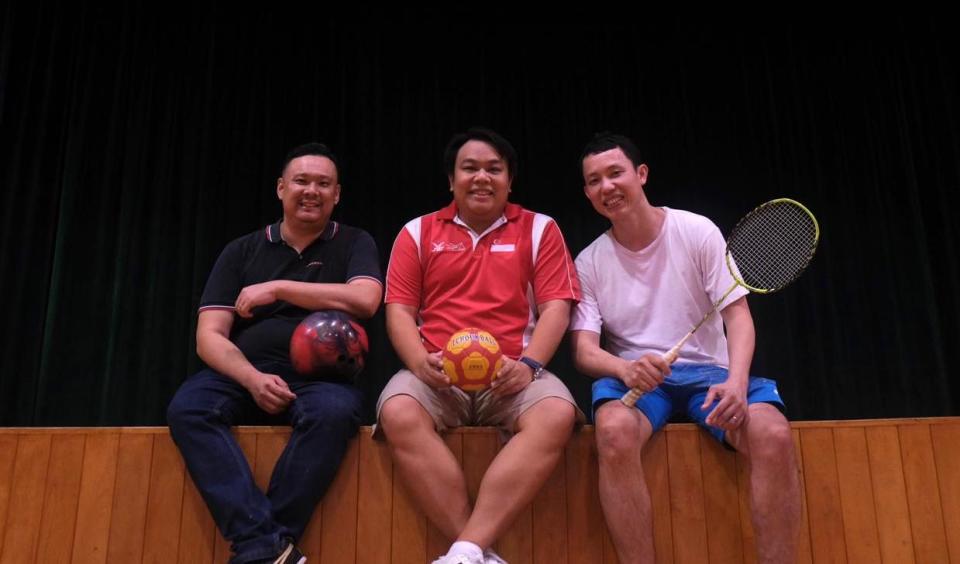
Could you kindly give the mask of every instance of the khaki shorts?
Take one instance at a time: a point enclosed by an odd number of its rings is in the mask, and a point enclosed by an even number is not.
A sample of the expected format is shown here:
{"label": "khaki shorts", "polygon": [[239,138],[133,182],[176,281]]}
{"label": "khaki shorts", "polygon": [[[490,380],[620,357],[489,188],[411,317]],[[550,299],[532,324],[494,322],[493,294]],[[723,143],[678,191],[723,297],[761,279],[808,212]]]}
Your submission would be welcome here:
{"label": "khaki shorts", "polygon": [[[433,419],[438,432],[461,426],[494,426],[499,428],[502,437],[506,439],[514,433],[517,419],[532,406],[541,400],[553,397],[562,398],[575,407],[578,426],[584,422],[585,418],[569,391],[562,381],[550,372],[544,370],[539,377],[518,393],[504,397],[495,397],[489,389],[477,392],[466,392],[456,387],[436,389],[427,385],[409,370],[403,369],[393,376],[381,394],[377,404],[377,421],[379,421],[381,408],[387,400],[398,395],[408,395],[416,399]],[[374,436],[378,437],[380,433],[378,424],[374,430]]]}

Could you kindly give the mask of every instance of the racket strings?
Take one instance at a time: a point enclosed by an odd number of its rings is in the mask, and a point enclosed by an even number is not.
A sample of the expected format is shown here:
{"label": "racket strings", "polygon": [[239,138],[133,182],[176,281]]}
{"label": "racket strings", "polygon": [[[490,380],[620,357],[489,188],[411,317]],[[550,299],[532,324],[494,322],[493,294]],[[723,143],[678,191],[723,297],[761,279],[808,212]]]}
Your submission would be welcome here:
{"label": "racket strings", "polygon": [[792,202],[775,202],[756,209],[741,220],[728,240],[728,251],[745,285],[759,290],[776,291],[786,286],[798,277],[810,262],[817,244],[818,230],[814,219],[806,210]]}

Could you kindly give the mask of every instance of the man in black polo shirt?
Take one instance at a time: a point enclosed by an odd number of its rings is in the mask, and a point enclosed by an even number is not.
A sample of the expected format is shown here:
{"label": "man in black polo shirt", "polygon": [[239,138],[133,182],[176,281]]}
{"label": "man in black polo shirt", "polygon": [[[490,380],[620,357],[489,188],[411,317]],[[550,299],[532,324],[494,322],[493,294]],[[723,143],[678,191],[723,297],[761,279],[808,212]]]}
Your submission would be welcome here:
{"label": "man in black polo shirt", "polygon": [[[314,509],[334,477],[349,442],[360,424],[362,393],[349,383],[305,379],[294,372],[289,357],[289,339],[300,321],[315,310],[338,309],[364,319],[376,313],[382,294],[382,278],[375,244],[367,232],[329,220],[340,195],[336,159],[326,146],[312,142],[292,150],[286,159],[276,189],[283,208],[283,220],[230,242],[217,260],[201,298],[197,331],[197,352],[208,368],[192,376],[181,386],[168,408],[168,423],[188,469],[224,537],[232,543],[235,563],[259,562],[300,563],[306,560],[293,543],[302,535]],[[238,423],[289,423],[293,428],[289,443],[278,460],[266,495],[256,487],[249,467],[229,428]]]}

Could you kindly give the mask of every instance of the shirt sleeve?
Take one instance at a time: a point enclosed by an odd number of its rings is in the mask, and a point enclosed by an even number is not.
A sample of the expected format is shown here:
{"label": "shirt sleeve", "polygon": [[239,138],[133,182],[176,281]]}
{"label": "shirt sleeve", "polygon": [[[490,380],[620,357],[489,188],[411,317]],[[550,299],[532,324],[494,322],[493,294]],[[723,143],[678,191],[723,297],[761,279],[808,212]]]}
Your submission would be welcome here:
{"label": "shirt sleeve", "polygon": [[236,240],[228,244],[220,254],[209,276],[201,298],[198,312],[210,309],[226,309],[233,310],[237,298],[243,286],[241,274],[243,259],[243,249],[240,241]]}
{"label": "shirt sleeve", "polygon": [[581,295],[579,282],[573,262],[562,235],[555,221],[551,219],[545,226],[539,245],[536,261],[534,265],[534,294],[537,306],[547,301],[559,299],[580,300]]}
{"label": "shirt sleeve", "polygon": [[376,245],[373,239],[366,231],[359,230],[358,236],[354,243],[347,265],[346,282],[361,278],[374,280],[382,285],[383,279],[379,261],[379,256]]}
{"label": "shirt sleeve", "polygon": [[601,334],[603,321],[595,293],[595,271],[592,259],[588,249],[580,254],[576,260],[576,267],[581,290],[581,299],[572,312],[570,328],[571,331],[586,330]]}
{"label": "shirt sleeve", "polygon": [[419,308],[421,304],[422,276],[423,276],[417,243],[406,227],[398,235],[393,246],[388,266],[385,299],[385,303],[395,303],[413,306]]}

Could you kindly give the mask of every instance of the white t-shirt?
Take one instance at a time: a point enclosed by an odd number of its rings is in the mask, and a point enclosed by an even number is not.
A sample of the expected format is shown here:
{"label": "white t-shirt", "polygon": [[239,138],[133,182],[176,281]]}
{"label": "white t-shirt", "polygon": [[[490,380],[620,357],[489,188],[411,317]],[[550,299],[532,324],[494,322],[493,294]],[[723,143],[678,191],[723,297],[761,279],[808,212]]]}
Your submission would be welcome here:
{"label": "white t-shirt", "polygon": [[[725,261],[725,241],[717,227],[708,218],[692,213],[663,207],[666,214],[661,231],[652,243],[640,251],[630,251],[617,242],[610,231],[605,232],[580,253],[575,261],[584,295],[573,313],[570,330],[590,330],[603,336],[603,346],[608,352],[625,359],[634,360],[647,353],[664,354],[692,329],[734,283]],[[678,362],[728,366],[727,344],[720,314],[713,314],[681,348]],[[739,285],[721,304],[721,309],[749,292]]]}

